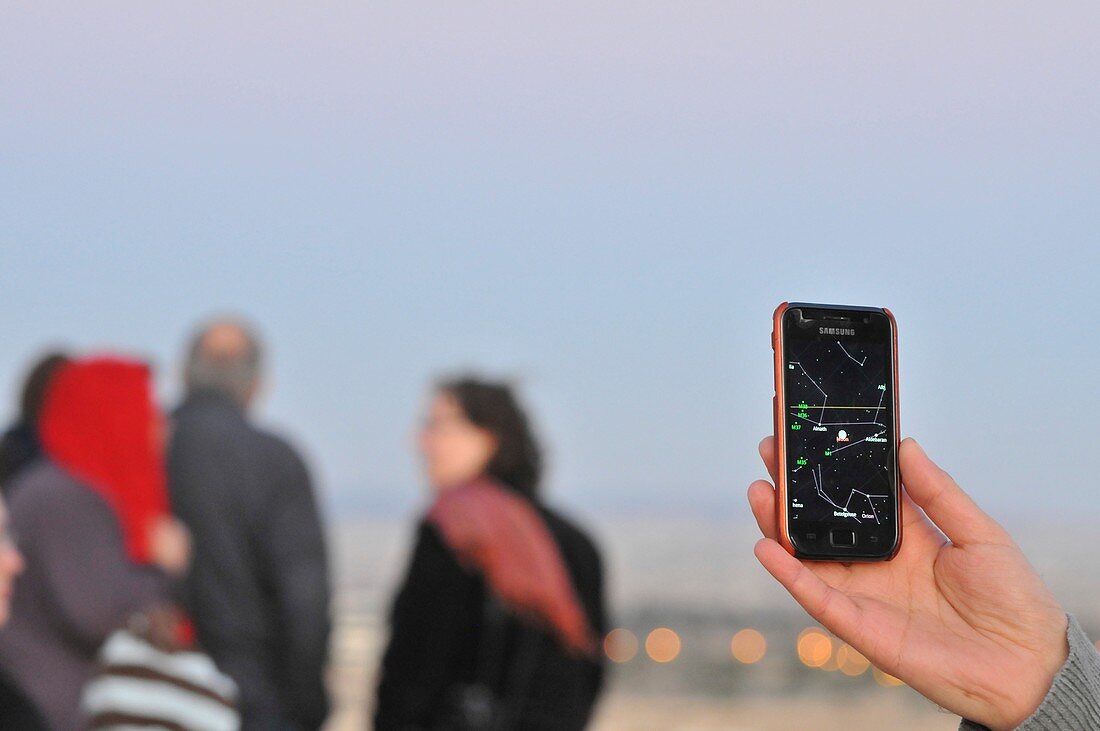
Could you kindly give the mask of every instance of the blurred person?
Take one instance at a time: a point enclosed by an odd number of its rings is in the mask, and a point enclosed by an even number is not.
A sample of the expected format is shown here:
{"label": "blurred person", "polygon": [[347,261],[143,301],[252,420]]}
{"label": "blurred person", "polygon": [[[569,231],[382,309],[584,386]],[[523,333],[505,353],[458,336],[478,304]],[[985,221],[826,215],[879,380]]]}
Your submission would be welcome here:
{"label": "blurred person", "polygon": [[41,457],[41,448],[38,432],[38,421],[47,389],[53,377],[62,365],[68,362],[68,357],[60,352],[51,352],[38,359],[29,370],[20,392],[18,414],[14,422],[0,438],[0,492],[6,492],[7,487],[18,473]]}
{"label": "blurred person", "polygon": [[303,460],[286,441],[255,426],[249,418],[261,383],[261,346],[249,327],[235,320],[217,320],[200,329],[189,344],[185,364],[186,398],[173,415],[169,457],[169,483],[173,510],[191,529],[195,548],[192,569],[185,585],[186,603],[195,623],[198,642],[238,685],[244,730],[314,730],[322,725],[330,707],[324,681],[330,631],[330,591],[325,540],[311,480]]}
{"label": "blurred person", "polygon": [[[0,630],[6,625],[11,615],[11,601],[13,584],[17,576],[25,570],[25,562],[16,544],[14,535],[11,530],[6,506],[0,498]],[[0,668],[0,728],[22,731],[45,731],[46,727],[37,710],[4,671]]]}
{"label": "blurred person", "polygon": [[10,518],[26,560],[26,572],[15,581],[9,625],[0,634],[0,666],[42,712],[49,728],[64,731],[86,728],[79,708],[83,689],[96,672],[99,647],[114,632],[144,615],[151,616],[173,605],[173,585],[186,570],[190,551],[186,530],[169,516],[163,459],[163,418],[154,404],[148,368],[139,362],[109,358],[70,361],[57,372],[46,394],[38,429],[45,458],[19,475],[10,488]]}
{"label": "blurred person", "polygon": [[[949,475],[932,462],[913,439],[905,439],[899,449],[899,463],[904,489],[904,538],[898,555],[889,562],[861,564],[803,562],[790,555],[776,542],[776,496],[771,483],[761,480],[750,485],[748,499],[764,537],[755,546],[756,557],[814,619],[868,658],[878,668],[902,680],[940,706],[963,717],[962,731],[1021,729],[1027,731],[1081,731],[1100,728],[1100,655],[1073,618],[1068,617],[1008,533],[970,499]],[[775,442],[770,436],[761,443],[761,454],[773,481],[777,472]]]}
{"label": "blurred person", "polygon": [[601,688],[603,667],[599,646],[605,627],[600,554],[585,533],[542,503],[538,490],[542,469],[541,453],[525,414],[508,386],[466,378],[444,382],[435,392],[419,442],[434,500],[419,526],[407,574],[392,608],[390,640],[383,659],[375,712],[377,731],[416,729],[498,729],[571,730],[585,727]]}

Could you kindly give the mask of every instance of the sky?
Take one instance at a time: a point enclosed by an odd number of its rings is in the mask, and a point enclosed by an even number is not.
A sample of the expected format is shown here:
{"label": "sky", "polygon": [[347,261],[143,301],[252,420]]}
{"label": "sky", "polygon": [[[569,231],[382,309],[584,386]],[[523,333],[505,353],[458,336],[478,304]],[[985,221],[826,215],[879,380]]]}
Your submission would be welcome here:
{"label": "sky", "polygon": [[270,345],[270,376],[260,417],[304,448],[332,514],[402,514],[418,506],[424,493],[412,442],[429,386],[439,375],[469,369],[518,381],[550,453],[549,499],[591,517],[669,511],[702,516],[743,516],[747,482],[762,475],[755,444],[771,429],[770,313],[783,299],[888,306],[899,320],[902,427],[999,518],[1098,516],[1090,442],[1100,353],[1094,316],[1100,260],[1100,58],[1094,44],[1100,9],[1095,3],[325,3],[5,3],[0,16],[0,387],[13,396],[29,357],[54,343],[82,351],[119,350],[153,360],[165,404],[176,401],[183,339],[204,316],[231,311],[255,320]]}

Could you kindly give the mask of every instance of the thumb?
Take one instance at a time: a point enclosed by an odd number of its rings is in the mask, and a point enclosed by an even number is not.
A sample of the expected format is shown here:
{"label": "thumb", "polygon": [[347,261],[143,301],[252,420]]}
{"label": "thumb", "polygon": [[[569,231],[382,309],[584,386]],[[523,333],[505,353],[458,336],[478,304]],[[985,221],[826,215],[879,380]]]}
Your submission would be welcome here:
{"label": "thumb", "polygon": [[785,587],[795,600],[806,610],[809,615],[839,636],[854,637],[860,625],[860,610],[848,596],[830,586],[802,562],[790,554],[774,540],[766,538],[757,542],[754,552],[759,561],[770,574]]}

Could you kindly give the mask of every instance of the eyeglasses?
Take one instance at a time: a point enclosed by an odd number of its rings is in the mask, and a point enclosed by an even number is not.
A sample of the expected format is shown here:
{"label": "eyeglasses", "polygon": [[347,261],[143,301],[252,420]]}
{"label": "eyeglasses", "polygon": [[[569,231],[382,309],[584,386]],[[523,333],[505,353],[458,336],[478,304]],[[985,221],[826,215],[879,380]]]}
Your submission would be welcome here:
{"label": "eyeglasses", "polygon": [[427,418],[422,424],[422,428],[425,432],[432,433],[442,433],[465,430],[473,426],[467,419],[455,416],[456,417],[434,418]]}

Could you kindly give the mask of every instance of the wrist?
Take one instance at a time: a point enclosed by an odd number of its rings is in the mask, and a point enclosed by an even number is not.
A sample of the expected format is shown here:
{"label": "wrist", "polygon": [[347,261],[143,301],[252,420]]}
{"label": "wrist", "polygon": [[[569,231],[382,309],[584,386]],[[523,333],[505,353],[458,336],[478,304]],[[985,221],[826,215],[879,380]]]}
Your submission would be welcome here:
{"label": "wrist", "polygon": [[1056,678],[1067,661],[1070,652],[1068,636],[1069,626],[1067,617],[1063,614],[1060,623],[1055,625],[1057,634],[1053,635],[1045,647],[1038,648],[1035,653],[1035,662],[1036,670],[1015,687],[1011,698],[1002,708],[999,722],[988,727],[993,731],[1011,731],[1020,727],[1039,710],[1054,684]]}

